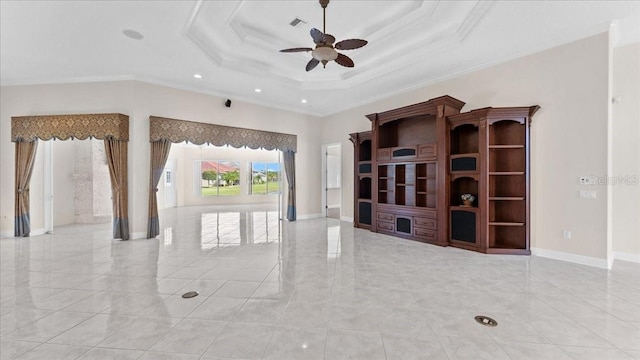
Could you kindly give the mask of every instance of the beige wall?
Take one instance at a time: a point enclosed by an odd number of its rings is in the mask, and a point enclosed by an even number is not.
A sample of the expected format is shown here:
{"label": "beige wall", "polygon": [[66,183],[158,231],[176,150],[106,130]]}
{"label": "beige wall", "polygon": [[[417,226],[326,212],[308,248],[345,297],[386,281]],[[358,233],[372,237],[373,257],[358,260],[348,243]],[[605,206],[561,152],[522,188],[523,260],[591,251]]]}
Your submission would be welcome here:
{"label": "beige wall", "polygon": [[613,96],[616,100],[613,104],[613,179],[630,180],[631,183],[618,182],[612,184],[613,202],[613,249],[618,258],[640,261],[640,206],[640,144],[640,42],[613,49]]}
{"label": "beige wall", "polygon": [[[348,133],[370,129],[370,123],[363,115],[408,105],[446,94],[467,102],[462,111],[485,107],[541,105],[541,109],[535,116],[532,129],[532,247],[572,256],[579,261],[595,263],[606,266],[607,253],[606,186],[592,186],[597,192],[597,200],[579,199],[579,177],[586,175],[606,176],[607,169],[608,40],[608,34],[602,34],[502,64],[467,74],[322,119],[325,124],[322,142],[327,143],[341,141],[343,145],[343,169],[353,169],[353,146],[348,140]],[[353,171],[344,171],[343,216],[353,216]],[[571,230],[572,238],[567,240],[562,237],[563,230]]]}
{"label": "beige wall", "polygon": [[[296,134],[298,138],[298,151],[296,155],[297,208],[300,218],[320,213],[320,194],[317,190],[320,186],[320,143],[317,135],[320,129],[319,123],[311,117],[286,111],[234,101],[231,108],[224,107],[222,98],[133,81],[119,81],[115,82],[2,87],[0,94],[0,165],[2,171],[0,178],[0,221],[0,231],[4,236],[13,234],[14,145],[10,140],[10,116],[30,115],[119,112],[130,116],[129,169],[129,211],[130,231],[133,237],[143,237],[146,233],[149,172],[149,124],[148,117],[152,115],[217,124]],[[42,229],[44,225],[42,182],[43,159],[40,151],[36,159],[33,181],[31,185],[32,229]]]}

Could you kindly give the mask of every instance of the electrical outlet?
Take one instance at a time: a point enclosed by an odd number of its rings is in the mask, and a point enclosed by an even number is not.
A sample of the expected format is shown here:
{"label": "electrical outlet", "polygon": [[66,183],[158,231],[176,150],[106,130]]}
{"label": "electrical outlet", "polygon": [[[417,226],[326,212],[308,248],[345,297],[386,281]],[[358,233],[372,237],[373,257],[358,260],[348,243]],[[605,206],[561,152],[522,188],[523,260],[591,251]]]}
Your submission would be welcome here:
{"label": "electrical outlet", "polygon": [[572,238],[571,237],[571,232],[568,230],[563,230],[563,238],[568,239]]}

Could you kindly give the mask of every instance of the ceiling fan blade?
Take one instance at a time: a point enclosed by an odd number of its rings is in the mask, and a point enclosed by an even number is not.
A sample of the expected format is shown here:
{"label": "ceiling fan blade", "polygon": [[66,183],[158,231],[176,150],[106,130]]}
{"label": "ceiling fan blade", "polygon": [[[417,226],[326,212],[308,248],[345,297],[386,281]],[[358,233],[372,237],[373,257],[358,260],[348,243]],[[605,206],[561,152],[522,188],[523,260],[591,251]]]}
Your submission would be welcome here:
{"label": "ceiling fan blade", "polygon": [[335,62],[342,66],[347,67],[354,67],[354,64],[353,60],[346,56],[342,54],[338,53],[338,55],[336,59],[335,58]]}
{"label": "ceiling fan blade", "polygon": [[319,61],[314,58],[312,58],[308,63],[306,66],[306,70],[307,72],[315,68],[319,63]]}
{"label": "ceiling fan blade", "polygon": [[313,39],[314,43],[319,44],[321,44],[323,41],[324,34],[319,30],[315,28],[313,28],[310,30],[310,34]]}
{"label": "ceiling fan blade", "polygon": [[336,45],[335,43],[335,48],[339,50],[350,50],[359,48],[364,46],[368,43],[366,40],[358,39],[349,39],[338,42]]}
{"label": "ceiling fan blade", "polygon": [[306,52],[314,50],[311,48],[291,48],[289,49],[283,49],[279,51],[282,52],[289,53],[292,52]]}
{"label": "ceiling fan blade", "polygon": [[328,44],[332,44],[336,41],[335,37],[329,34],[324,34],[322,41],[323,43]]}

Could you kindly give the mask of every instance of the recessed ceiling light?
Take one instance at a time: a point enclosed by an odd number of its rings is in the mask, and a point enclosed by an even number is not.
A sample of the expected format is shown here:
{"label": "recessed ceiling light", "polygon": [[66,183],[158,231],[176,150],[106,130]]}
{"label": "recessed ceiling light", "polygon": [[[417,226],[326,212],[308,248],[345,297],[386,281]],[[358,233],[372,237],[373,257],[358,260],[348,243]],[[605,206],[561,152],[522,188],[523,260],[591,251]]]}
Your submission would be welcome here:
{"label": "recessed ceiling light", "polygon": [[140,40],[144,38],[143,34],[135,30],[130,29],[126,29],[122,31],[123,34],[128,37],[135,40]]}
{"label": "recessed ceiling light", "polygon": [[198,74],[194,74],[193,77],[197,79],[201,79],[202,77],[202,75]]}
{"label": "recessed ceiling light", "polygon": [[261,93],[262,90],[260,88],[256,88],[254,91],[257,93]]}
{"label": "recessed ceiling light", "polygon": [[302,99],[301,102],[302,103],[307,103],[307,100],[306,99]]}

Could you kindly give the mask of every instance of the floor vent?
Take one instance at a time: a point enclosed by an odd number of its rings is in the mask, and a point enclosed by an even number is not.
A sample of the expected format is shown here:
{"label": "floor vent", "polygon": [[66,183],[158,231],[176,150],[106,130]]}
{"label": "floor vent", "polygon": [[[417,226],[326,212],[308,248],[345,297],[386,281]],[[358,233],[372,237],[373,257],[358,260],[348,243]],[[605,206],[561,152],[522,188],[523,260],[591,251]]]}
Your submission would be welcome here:
{"label": "floor vent", "polygon": [[475,320],[480,324],[486,326],[493,327],[497,326],[497,321],[489,317],[485,316],[475,316]]}
{"label": "floor vent", "polygon": [[192,298],[197,296],[200,294],[196,291],[191,291],[184,293],[182,296],[182,298]]}

